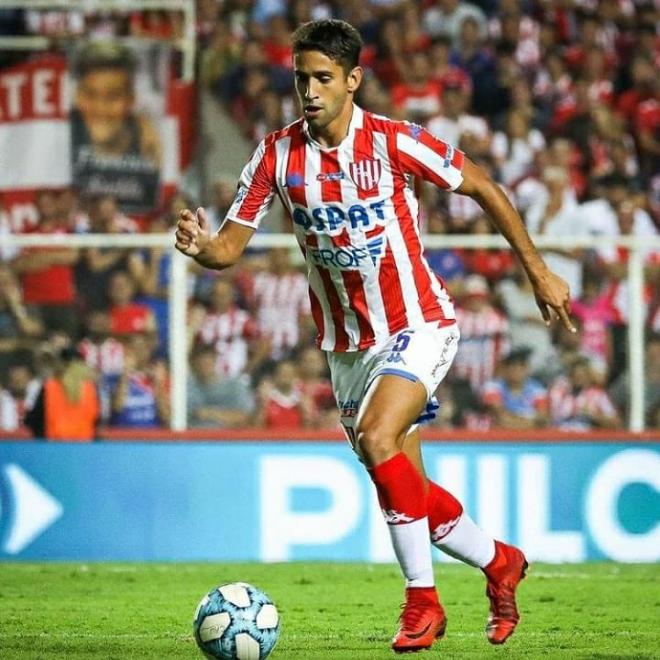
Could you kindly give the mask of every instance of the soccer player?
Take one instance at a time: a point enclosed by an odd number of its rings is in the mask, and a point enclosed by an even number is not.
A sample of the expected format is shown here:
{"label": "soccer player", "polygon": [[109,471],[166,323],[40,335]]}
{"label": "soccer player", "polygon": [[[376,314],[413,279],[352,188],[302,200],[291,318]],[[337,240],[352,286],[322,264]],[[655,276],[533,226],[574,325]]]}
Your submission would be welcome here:
{"label": "soccer player", "polygon": [[470,196],[478,202],[513,247],[532,282],[541,313],[549,325],[553,311],[570,329],[568,285],[546,267],[526,232],[520,218],[498,186],[462,153],[413,123],[393,121],[364,111],[352,102],[364,74],[358,63],[362,39],[352,26],[340,20],[320,20],[301,25],[293,35],[295,84],[304,115],[292,124],[265,137],[242,172],[235,200],[217,234],[209,235],[204,209],[182,211],[176,234],[176,248],[207,268],[222,269],[236,263],[277,194],[292,217],[294,233],[306,260],[312,313],[319,330],[318,346],[327,353],[334,389],[346,435],[374,481],[396,555],[406,580],[406,601],[391,648],[398,652],[426,649],[445,632],[446,618],[435,589],[430,543],[485,572],[490,608],[486,637],[494,644],[504,643],[519,622],[514,593],[528,566],[522,551],[493,539],[477,527],[452,495],[425,477],[417,425],[433,412],[432,394],[446,374],[457,351],[459,334],[450,297],[425,260],[417,224],[417,202],[407,182],[410,176],[421,177],[443,189]]}

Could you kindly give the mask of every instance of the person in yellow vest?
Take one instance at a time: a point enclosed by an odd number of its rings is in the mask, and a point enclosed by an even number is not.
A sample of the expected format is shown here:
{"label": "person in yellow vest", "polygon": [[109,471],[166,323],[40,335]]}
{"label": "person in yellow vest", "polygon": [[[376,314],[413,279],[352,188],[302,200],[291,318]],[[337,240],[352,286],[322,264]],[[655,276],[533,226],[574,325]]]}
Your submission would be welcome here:
{"label": "person in yellow vest", "polygon": [[77,349],[65,348],[60,352],[54,374],[46,379],[32,409],[26,414],[25,423],[32,431],[34,435],[52,441],[70,441],[81,442],[93,440],[96,434],[96,427],[99,415],[99,404],[96,386],[88,368]]}

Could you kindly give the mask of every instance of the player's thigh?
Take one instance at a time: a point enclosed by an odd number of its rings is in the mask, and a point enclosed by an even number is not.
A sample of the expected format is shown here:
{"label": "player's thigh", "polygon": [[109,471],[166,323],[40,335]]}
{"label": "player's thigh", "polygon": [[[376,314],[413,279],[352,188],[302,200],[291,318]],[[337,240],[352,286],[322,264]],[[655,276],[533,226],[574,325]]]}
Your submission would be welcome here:
{"label": "player's thigh", "polygon": [[425,408],[428,400],[427,389],[420,380],[393,374],[381,374],[376,377],[371,384],[360,407],[356,421],[356,433],[359,442],[361,435],[374,436],[376,440],[381,441],[389,440],[401,448],[406,434]]}

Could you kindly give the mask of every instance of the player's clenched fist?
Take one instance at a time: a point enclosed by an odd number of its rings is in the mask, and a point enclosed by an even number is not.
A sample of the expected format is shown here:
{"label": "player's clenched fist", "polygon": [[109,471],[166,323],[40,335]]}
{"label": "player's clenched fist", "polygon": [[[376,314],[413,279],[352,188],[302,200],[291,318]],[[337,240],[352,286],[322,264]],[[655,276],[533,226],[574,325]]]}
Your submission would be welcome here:
{"label": "player's clenched fist", "polygon": [[210,239],[208,228],[208,223],[204,209],[199,207],[194,215],[189,209],[182,210],[177,224],[176,239],[175,247],[184,254],[188,256],[195,257],[203,251]]}

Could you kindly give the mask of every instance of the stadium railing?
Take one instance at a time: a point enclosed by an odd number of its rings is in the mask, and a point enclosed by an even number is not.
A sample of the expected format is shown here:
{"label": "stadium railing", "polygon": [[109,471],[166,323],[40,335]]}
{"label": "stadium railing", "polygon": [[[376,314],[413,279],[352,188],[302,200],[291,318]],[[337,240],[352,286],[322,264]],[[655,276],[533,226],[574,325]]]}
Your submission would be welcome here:
{"label": "stadium railing", "polygon": [[[169,248],[174,252],[169,287],[169,357],[171,376],[171,431],[181,431],[186,429],[187,410],[186,401],[186,387],[188,372],[187,339],[187,259],[173,248],[174,238],[172,233],[148,234],[63,234],[59,235],[17,234],[0,235],[0,249],[64,245],[75,248],[106,247],[139,249],[144,248]],[[629,314],[627,343],[630,390],[629,431],[637,433],[645,430],[644,409],[644,309],[643,300],[644,278],[644,254],[649,250],[660,250],[660,237],[636,236],[560,237],[532,236],[538,248],[598,248],[615,246],[628,248],[628,304]],[[503,237],[494,235],[425,235],[422,240],[427,248],[501,248],[509,246]],[[257,233],[250,243],[250,248],[298,247],[292,234],[275,234]]]}

